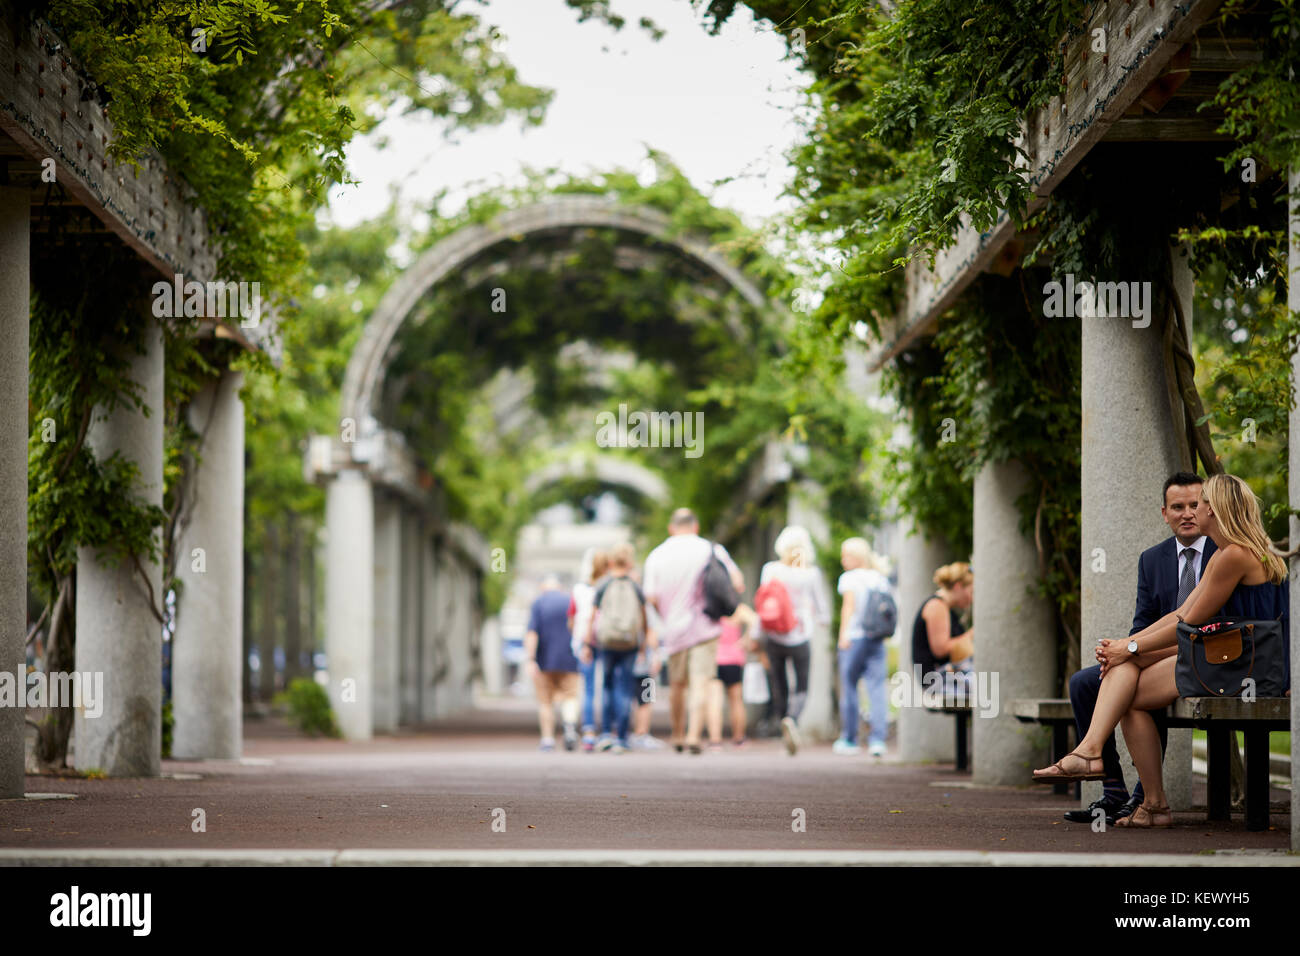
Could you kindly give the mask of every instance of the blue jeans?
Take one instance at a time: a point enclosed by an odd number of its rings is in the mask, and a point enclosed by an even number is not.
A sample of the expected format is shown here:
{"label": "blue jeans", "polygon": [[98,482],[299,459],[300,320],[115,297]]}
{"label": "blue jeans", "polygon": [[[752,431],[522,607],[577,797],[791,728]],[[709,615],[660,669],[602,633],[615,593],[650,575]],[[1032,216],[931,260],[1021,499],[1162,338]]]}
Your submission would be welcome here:
{"label": "blue jeans", "polygon": [[595,729],[594,699],[596,684],[595,679],[596,657],[594,654],[591,664],[582,663],[579,659],[579,667],[583,683],[583,688],[581,706],[581,725],[584,732]]}
{"label": "blue jeans", "polygon": [[627,745],[631,701],[634,693],[633,672],[638,650],[634,648],[629,650],[617,650],[601,649],[600,655],[604,673],[603,694],[603,729],[605,734],[613,734],[622,745]]}
{"label": "blue jeans", "polygon": [[841,681],[840,692],[841,705],[842,739],[856,744],[859,721],[859,709],[857,687],[859,680],[865,676],[870,704],[870,742],[884,744],[887,736],[889,710],[886,690],[887,676],[887,651],[884,640],[860,638],[851,642],[850,648],[837,651]]}

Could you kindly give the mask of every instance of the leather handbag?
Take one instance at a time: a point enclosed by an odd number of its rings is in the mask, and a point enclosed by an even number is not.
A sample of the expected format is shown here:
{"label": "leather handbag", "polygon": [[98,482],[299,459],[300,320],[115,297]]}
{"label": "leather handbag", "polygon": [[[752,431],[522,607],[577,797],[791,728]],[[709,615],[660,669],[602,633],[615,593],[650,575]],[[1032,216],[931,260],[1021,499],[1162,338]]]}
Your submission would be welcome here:
{"label": "leather handbag", "polygon": [[1178,647],[1175,677],[1180,697],[1240,697],[1253,680],[1253,696],[1258,697],[1283,697],[1285,693],[1285,660],[1286,647],[1281,620],[1246,620],[1227,618],[1216,618],[1197,627],[1180,620],[1177,626]]}

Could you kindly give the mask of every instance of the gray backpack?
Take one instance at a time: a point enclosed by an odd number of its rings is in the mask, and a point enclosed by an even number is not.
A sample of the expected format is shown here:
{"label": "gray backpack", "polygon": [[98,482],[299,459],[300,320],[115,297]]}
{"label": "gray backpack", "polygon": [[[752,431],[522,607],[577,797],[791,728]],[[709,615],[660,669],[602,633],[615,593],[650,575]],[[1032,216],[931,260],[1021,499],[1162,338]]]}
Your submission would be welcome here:
{"label": "gray backpack", "polygon": [[596,642],[603,648],[611,650],[630,650],[639,647],[641,640],[643,606],[635,585],[629,577],[613,577],[606,584],[602,593],[595,629]]}
{"label": "gray backpack", "polygon": [[897,609],[895,601],[888,591],[873,589],[869,590],[863,603],[860,620],[866,637],[870,639],[880,639],[888,637],[895,632],[897,624]]}

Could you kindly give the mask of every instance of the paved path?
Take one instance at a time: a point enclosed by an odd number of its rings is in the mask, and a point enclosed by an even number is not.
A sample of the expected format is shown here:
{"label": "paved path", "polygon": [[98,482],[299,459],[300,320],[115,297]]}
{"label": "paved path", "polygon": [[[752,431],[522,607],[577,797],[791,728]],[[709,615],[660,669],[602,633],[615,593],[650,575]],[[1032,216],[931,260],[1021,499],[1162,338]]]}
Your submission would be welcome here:
{"label": "paved path", "polygon": [[[625,754],[539,753],[528,723],[530,713],[517,702],[432,731],[380,738],[365,744],[299,738],[275,721],[249,723],[243,762],[164,762],[164,778],[135,780],[28,777],[28,792],[73,793],[77,799],[0,801],[0,862],[19,862],[37,848],[64,849],[318,850],[300,861],[327,865],[359,860],[338,850],[426,851],[421,862],[474,862],[483,854],[543,852],[613,850],[636,862],[690,862],[691,851],[742,851],[732,862],[763,862],[775,851],[790,851],[811,861],[823,851],[852,851],[858,862],[902,861],[878,851],[913,851],[916,862],[979,862],[981,853],[1107,854],[1106,862],[1154,861],[1146,854],[1196,855],[1215,850],[1260,850],[1270,860],[1300,862],[1286,855],[1288,816],[1275,814],[1273,831],[1248,833],[1240,816],[1231,824],[1208,824],[1200,814],[1180,814],[1174,831],[1098,833],[1060,819],[1072,801],[1041,789],[977,789],[949,769],[834,756],[828,746],[809,747],[791,759],[776,740],[696,757],[666,752]],[[206,832],[192,832],[195,808],[206,813]],[[601,862],[600,855],[584,851],[568,861]],[[504,813],[505,833],[492,829]],[[806,831],[792,830],[802,813]]]}

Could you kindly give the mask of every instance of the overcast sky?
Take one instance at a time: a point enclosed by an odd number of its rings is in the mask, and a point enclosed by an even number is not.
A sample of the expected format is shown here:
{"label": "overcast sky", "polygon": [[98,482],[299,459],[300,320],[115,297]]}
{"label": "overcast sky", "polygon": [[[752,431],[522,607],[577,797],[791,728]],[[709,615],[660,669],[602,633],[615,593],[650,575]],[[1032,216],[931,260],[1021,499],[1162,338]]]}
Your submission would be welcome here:
{"label": "overcast sky", "polygon": [[[791,205],[779,195],[791,177],[784,155],[798,136],[793,116],[806,80],[785,57],[785,44],[765,25],[760,31],[742,5],[719,37],[710,36],[687,0],[612,0],[612,8],[629,22],[619,33],[596,21],[582,24],[562,0],[492,0],[484,7],[464,5],[503,34],[502,49],[525,83],[555,90],[543,125],[525,130],[519,122],[459,134],[456,146],[444,141],[440,123],[422,116],[390,117],[371,136],[354,140],[349,155],[352,173],[362,184],[334,190],[328,219],[347,226],[381,213],[395,187],[414,226],[438,189],[449,188],[448,213],[462,204],[465,196],[496,185],[518,181],[521,169],[556,167],[578,174],[618,166],[639,171],[648,145],[669,155],[700,190],[740,213],[751,225]],[[635,24],[645,15],[668,33],[657,43]],[[728,176],[740,178],[715,189],[713,183]],[[387,149],[376,148],[381,137],[389,141]]]}

